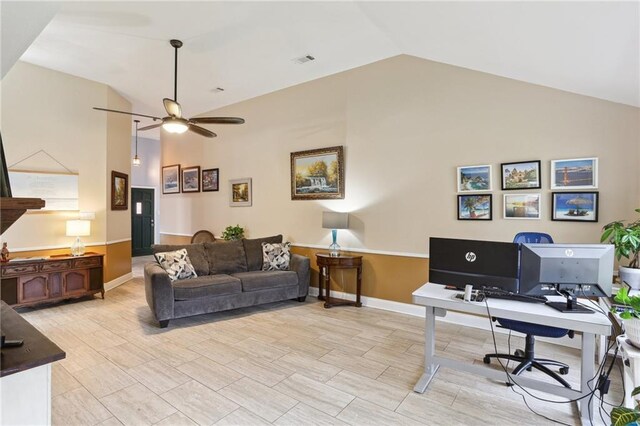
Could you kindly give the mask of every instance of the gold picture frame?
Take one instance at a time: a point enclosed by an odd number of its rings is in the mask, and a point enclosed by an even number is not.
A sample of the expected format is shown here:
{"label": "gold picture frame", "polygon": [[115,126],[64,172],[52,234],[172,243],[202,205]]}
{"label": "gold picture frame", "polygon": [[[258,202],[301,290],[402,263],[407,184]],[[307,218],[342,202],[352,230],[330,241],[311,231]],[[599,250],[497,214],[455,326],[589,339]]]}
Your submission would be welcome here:
{"label": "gold picture frame", "polygon": [[345,199],[344,164],[344,153],[343,146],[330,147],[296,152],[291,153],[291,200],[299,200]]}

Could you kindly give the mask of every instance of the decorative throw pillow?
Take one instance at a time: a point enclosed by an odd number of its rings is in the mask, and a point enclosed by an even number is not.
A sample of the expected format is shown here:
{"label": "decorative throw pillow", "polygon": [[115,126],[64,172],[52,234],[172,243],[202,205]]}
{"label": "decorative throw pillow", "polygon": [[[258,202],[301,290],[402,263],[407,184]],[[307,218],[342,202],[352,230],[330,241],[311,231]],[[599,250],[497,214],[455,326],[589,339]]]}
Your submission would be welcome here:
{"label": "decorative throw pillow", "polygon": [[262,270],[266,271],[281,270],[289,270],[290,256],[290,242],[284,243],[262,243],[263,261]]}
{"label": "decorative throw pillow", "polygon": [[186,249],[181,249],[176,251],[156,253],[155,257],[159,264],[167,273],[172,281],[189,278],[197,277],[195,270],[189,259]]}

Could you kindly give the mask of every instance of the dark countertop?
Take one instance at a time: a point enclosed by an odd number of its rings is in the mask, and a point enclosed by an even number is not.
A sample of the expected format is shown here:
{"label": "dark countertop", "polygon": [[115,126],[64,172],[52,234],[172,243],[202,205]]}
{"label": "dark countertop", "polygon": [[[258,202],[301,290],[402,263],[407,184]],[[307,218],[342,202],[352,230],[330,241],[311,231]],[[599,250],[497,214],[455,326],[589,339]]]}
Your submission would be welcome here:
{"label": "dark countertop", "polygon": [[3,301],[0,301],[0,330],[9,340],[22,339],[24,342],[22,346],[5,348],[1,348],[0,369],[0,377],[6,376],[57,361],[65,358],[65,352],[24,319],[14,310]]}

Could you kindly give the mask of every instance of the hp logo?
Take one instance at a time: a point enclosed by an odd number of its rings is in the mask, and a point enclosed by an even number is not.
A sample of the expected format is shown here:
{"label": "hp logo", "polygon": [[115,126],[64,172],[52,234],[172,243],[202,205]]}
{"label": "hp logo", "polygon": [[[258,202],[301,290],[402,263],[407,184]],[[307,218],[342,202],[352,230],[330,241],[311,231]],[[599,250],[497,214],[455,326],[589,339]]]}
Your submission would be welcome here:
{"label": "hp logo", "polygon": [[573,250],[569,249],[566,249],[565,251],[565,255],[568,257],[573,257],[574,255],[574,254]]}
{"label": "hp logo", "polygon": [[476,254],[473,252],[467,252],[465,255],[465,259],[469,262],[474,262],[477,258]]}

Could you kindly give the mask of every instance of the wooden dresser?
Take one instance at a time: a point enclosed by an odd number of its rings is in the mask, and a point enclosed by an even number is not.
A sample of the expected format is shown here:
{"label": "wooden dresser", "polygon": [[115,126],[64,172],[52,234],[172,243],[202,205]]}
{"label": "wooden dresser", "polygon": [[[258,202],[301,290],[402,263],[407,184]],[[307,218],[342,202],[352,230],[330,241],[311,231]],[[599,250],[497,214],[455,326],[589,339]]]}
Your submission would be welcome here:
{"label": "wooden dresser", "polygon": [[2,263],[0,267],[0,290],[1,300],[14,307],[21,307],[79,297],[100,293],[104,299],[103,272],[103,254],[93,253],[87,253],[82,256],[61,255],[51,256],[47,259]]}

